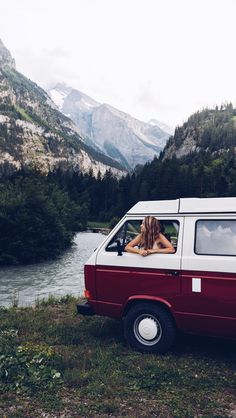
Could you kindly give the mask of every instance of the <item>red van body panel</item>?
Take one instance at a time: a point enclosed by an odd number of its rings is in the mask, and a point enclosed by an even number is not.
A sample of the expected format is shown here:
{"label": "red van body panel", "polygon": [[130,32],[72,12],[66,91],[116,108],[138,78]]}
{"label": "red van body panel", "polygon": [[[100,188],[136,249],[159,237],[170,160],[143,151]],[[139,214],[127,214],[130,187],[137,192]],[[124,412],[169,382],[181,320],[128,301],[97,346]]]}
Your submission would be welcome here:
{"label": "red van body panel", "polygon": [[[90,303],[93,308],[95,314],[117,318],[122,318],[127,306],[131,303],[142,300],[160,303],[166,306],[172,314],[178,329],[185,332],[226,337],[236,337],[236,273],[227,273],[192,271],[182,271],[179,275],[168,270],[160,269],[148,269],[106,266],[98,265],[85,265],[85,284],[91,295]],[[192,278],[201,278],[201,293],[192,291]]]}
{"label": "red van body panel", "polygon": [[[174,309],[176,322],[178,326],[182,331],[208,335],[228,337],[236,337],[236,273],[203,272],[201,271],[182,271],[181,276],[182,290],[180,298],[176,302]],[[192,291],[192,278],[201,278],[201,292],[197,293]]]}
{"label": "red van body panel", "polygon": [[167,270],[134,268],[109,266],[102,266],[96,265],[96,272],[97,298],[97,313],[101,315],[113,316],[118,318],[123,316],[123,313],[127,304],[134,299],[158,300],[162,299],[167,306],[171,307],[174,299],[180,292],[180,277],[178,276],[173,277],[171,273]]}
{"label": "red van body panel", "polygon": [[84,275],[85,285],[85,289],[89,291],[90,296],[89,299],[89,303],[94,313],[97,313],[97,305],[96,286],[96,266],[94,265],[85,264],[84,269]]}

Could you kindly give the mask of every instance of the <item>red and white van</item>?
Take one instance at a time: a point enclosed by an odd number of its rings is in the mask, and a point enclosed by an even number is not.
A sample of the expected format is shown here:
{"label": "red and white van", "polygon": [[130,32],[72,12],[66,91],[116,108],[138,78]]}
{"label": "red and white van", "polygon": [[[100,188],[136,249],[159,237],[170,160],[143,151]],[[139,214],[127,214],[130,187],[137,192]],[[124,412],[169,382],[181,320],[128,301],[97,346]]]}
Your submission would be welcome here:
{"label": "red and white van", "polygon": [[[187,198],[162,201],[142,201],[132,207],[91,256],[85,266],[85,281],[87,302],[77,306],[78,312],[85,315],[101,315],[123,319],[125,336],[131,346],[143,352],[153,352],[164,353],[173,343],[177,330],[191,333],[232,338],[236,337],[236,198]],[[124,251],[125,245],[140,232],[140,224],[146,215],[152,215],[159,219],[165,236],[170,240],[175,248],[175,254],[152,254],[145,257]]]}

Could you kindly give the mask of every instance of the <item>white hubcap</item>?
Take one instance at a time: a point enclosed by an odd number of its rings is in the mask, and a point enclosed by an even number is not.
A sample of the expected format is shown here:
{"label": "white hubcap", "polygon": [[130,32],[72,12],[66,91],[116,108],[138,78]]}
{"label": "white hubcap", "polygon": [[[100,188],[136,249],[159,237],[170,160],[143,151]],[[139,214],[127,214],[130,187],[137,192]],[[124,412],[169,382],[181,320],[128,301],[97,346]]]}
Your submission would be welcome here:
{"label": "white hubcap", "polygon": [[157,336],[158,330],[157,324],[154,319],[150,318],[146,318],[142,320],[141,320],[138,326],[138,331],[141,337],[144,339],[149,341],[154,339]]}

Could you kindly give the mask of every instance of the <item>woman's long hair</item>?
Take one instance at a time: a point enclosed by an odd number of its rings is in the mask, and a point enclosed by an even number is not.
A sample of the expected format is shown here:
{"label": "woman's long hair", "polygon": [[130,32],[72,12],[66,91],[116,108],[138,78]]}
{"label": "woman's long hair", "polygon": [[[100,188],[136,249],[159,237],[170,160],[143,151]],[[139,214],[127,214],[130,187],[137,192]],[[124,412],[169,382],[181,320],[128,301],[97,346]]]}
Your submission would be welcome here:
{"label": "woman's long hair", "polygon": [[143,221],[145,230],[141,233],[141,245],[145,250],[154,248],[153,247],[154,243],[157,239],[161,230],[161,227],[159,222],[155,217],[151,216],[146,216]]}

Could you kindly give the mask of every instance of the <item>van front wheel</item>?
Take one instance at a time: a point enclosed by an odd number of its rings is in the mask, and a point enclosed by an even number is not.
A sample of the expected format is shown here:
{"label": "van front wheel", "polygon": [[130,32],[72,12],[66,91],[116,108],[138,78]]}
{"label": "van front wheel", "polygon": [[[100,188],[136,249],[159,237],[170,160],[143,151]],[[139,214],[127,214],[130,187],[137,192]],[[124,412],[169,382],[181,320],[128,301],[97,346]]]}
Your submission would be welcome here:
{"label": "van front wheel", "polygon": [[130,308],[124,320],[124,329],[125,337],[133,348],[144,353],[158,353],[163,354],[170,348],[174,341],[176,333],[175,325],[171,316],[164,308],[154,303],[139,303]]}

